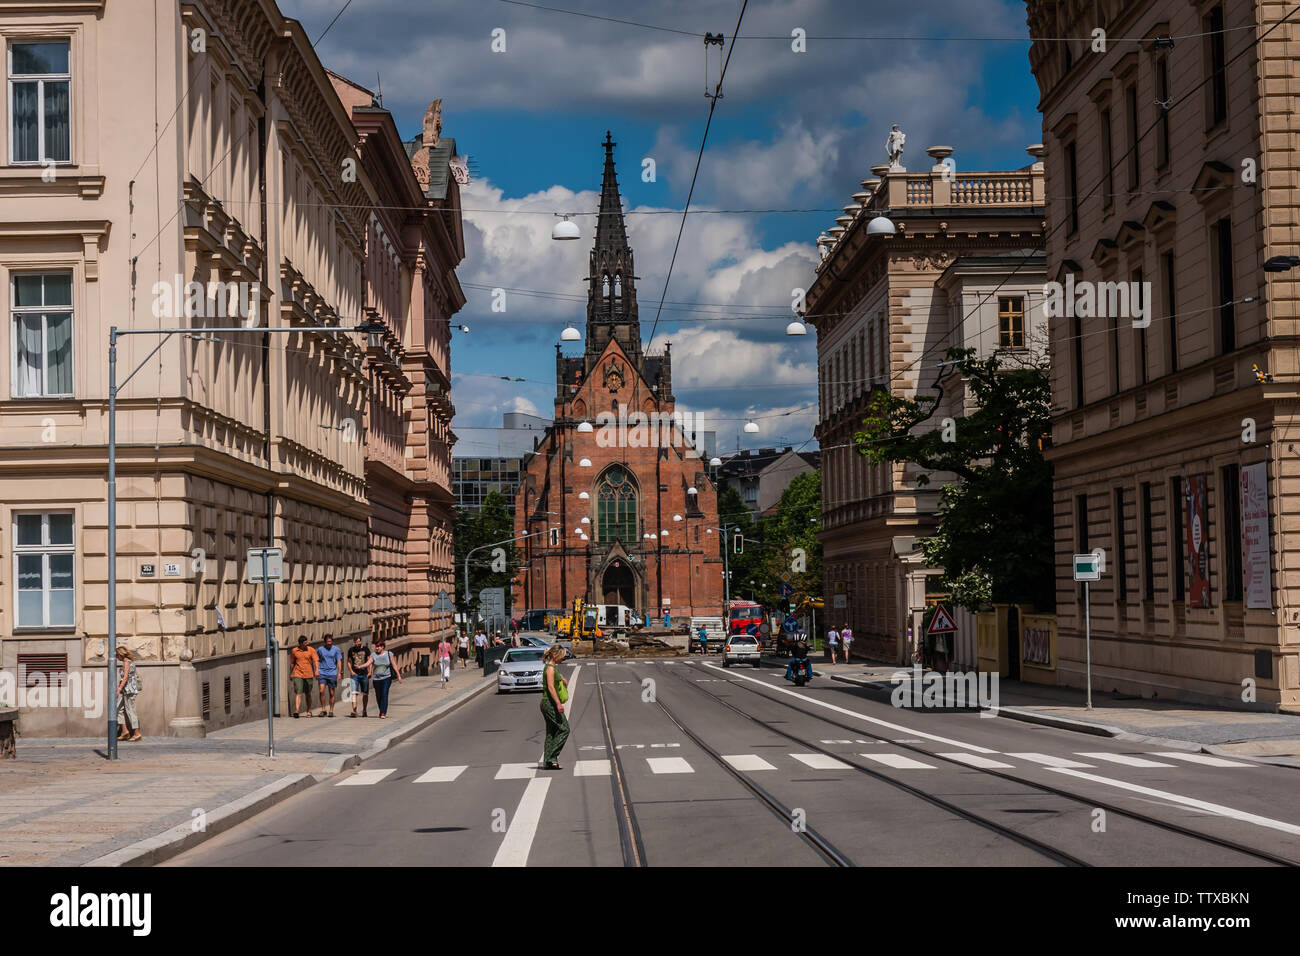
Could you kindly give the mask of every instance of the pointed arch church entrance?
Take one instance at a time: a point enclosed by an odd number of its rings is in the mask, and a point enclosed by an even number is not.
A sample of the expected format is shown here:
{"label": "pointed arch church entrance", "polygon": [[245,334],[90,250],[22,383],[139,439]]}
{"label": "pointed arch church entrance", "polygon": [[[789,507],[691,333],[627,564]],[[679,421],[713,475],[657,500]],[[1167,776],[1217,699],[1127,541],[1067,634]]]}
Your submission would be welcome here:
{"label": "pointed arch church entrance", "polygon": [[601,604],[621,604],[637,610],[637,603],[635,599],[636,587],[635,577],[627,562],[622,559],[616,559],[606,568],[601,580]]}

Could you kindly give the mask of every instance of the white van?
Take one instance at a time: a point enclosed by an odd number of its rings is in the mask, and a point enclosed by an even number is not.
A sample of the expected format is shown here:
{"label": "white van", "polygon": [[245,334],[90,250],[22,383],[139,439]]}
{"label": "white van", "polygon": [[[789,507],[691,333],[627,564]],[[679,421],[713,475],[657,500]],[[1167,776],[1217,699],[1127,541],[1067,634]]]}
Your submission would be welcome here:
{"label": "white van", "polygon": [[598,622],[601,627],[624,627],[637,628],[643,626],[643,621],[632,609],[624,605],[603,604],[598,606]]}

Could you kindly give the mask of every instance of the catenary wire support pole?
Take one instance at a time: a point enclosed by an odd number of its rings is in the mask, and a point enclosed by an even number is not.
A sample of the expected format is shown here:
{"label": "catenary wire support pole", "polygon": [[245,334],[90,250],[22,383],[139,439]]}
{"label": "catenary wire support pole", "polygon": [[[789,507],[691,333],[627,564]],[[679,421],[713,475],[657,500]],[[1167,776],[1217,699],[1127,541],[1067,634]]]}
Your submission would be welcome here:
{"label": "catenary wire support pole", "polygon": [[554,530],[558,530],[558,526],[551,526],[540,531],[513,536],[509,538],[475,547],[466,552],[464,564],[464,600],[467,629],[470,625],[470,607],[471,596],[469,582],[469,570],[470,558],[475,552],[509,543],[515,542],[539,535],[548,534]]}
{"label": "catenary wire support pole", "polygon": [[[117,604],[117,504],[116,471],[117,460],[116,415],[118,394],[130,381],[163,347],[173,335],[205,336],[215,334],[258,333],[262,334],[275,333],[285,334],[304,331],[304,327],[266,327],[258,326],[157,328],[123,329],[113,326],[109,329],[109,357],[108,540],[108,642],[106,667],[108,688],[107,755],[110,760],[118,759],[117,736],[117,699],[116,678],[117,628],[116,614]],[[119,384],[117,380],[117,339],[126,335],[144,335],[161,336],[160,340],[145,358]],[[386,328],[382,323],[372,322],[354,326],[315,326],[310,330],[324,333],[381,332]]]}

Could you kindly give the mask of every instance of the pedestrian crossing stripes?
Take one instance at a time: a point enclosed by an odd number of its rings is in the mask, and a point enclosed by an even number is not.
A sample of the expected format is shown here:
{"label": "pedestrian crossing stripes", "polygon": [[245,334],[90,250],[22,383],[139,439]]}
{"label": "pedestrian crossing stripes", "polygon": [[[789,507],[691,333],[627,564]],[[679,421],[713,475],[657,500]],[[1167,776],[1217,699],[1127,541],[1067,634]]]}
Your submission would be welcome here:
{"label": "pedestrian crossing stripes", "polygon": [[[871,753],[845,753],[845,757],[861,757],[867,767],[873,764],[900,771],[943,769],[949,760],[977,769],[1000,770],[1027,769],[1096,769],[1097,764],[1114,764],[1141,770],[1185,770],[1187,764],[1217,768],[1248,768],[1258,764],[1189,752],[1159,752],[1144,754],[1105,752],[1075,752],[1068,757],[1035,752],[1001,753],[1002,760],[965,752],[923,753],[905,754],[887,751]],[[733,754],[720,757],[733,769],[746,774],[783,769],[772,761],[780,761],[786,770],[838,771],[854,768],[854,764],[825,753],[790,753],[782,755]],[[630,772],[636,772],[638,756],[652,775],[693,774],[702,758],[675,756],[641,756],[624,751],[623,766]],[[480,769],[492,772],[495,780],[532,780],[539,777],[538,762],[513,762]],[[432,766],[411,780],[419,784],[456,782],[472,769],[466,765]],[[337,782],[335,786],[373,786],[397,773],[396,768],[359,770]],[[574,777],[603,777],[611,775],[611,762],[608,758],[575,759],[572,769]],[[679,743],[624,745],[642,749],[653,747],[681,747]],[[879,743],[875,741],[827,740],[830,744]],[[580,751],[604,751],[604,747],[584,746]]]}

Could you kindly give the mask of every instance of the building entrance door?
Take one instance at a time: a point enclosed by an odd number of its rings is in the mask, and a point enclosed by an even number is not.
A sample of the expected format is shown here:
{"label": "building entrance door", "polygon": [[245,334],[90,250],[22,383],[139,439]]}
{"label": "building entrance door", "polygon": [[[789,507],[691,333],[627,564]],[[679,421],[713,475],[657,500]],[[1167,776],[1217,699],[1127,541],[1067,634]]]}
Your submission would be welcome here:
{"label": "building entrance door", "polygon": [[637,606],[635,599],[635,579],[631,569],[624,560],[617,559],[605,571],[601,581],[602,604],[621,604],[636,610]]}

